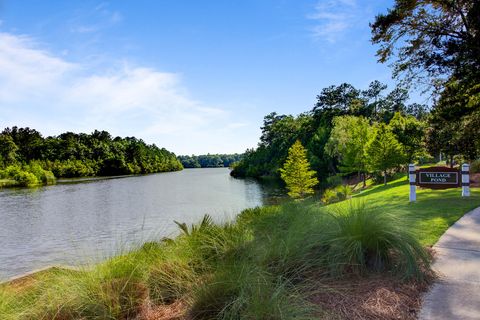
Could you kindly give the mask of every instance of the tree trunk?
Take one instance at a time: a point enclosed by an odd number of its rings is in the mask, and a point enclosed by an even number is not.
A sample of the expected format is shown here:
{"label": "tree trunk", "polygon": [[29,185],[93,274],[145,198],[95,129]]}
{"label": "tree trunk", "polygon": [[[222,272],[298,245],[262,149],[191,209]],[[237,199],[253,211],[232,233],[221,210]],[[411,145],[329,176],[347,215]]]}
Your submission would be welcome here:
{"label": "tree trunk", "polygon": [[366,173],[362,173],[363,187],[364,188],[366,188]]}
{"label": "tree trunk", "polygon": [[387,171],[384,171],[384,185],[387,185]]}

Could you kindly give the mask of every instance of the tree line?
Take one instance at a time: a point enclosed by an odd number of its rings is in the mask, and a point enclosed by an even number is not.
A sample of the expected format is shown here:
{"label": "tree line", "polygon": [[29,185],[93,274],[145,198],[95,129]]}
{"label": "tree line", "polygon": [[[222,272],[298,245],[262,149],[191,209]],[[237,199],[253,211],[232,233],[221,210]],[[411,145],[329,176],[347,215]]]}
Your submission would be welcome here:
{"label": "tree line", "polygon": [[235,165],[232,176],[278,176],[282,165],[285,161],[290,147],[297,139],[307,150],[308,160],[320,179],[340,173],[346,175],[353,174],[364,175],[371,171],[385,176],[388,172],[409,161],[427,156],[425,144],[423,140],[428,114],[428,106],[417,104],[407,104],[408,96],[407,90],[399,87],[387,92],[387,86],[377,81],[373,81],[366,90],[360,90],[347,83],[323,89],[318,96],[314,108],[297,116],[287,115],[279,115],[275,112],[265,116],[258,148],[247,150],[243,159]]}
{"label": "tree line", "polygon": [[240,161],[242,157],[242,154],[218,154],[194,155],[181,155],[177,157],[181,162],[184,168],[200,168],[223,167],[230,167],[234,163]]}
{"label": "tree line", "polygon": [[29,128],[19,128],[15,126],[3,130],[0,135],[0,167],[2,171],[3,178],[12,178],[20,172],[25,171],[29,172],[43,170],[50,172],[56,177],[109,176],[115,175],[142,174],[179,170],[183,168],[181,162],[176,158],[175,154],[163,148],[159,148],[154,144],[147,144],[143,140],[132,137],[112,137],[109,132],[96,130],[90,134],[68,132],[55,136],[44,137],[37,130]]}

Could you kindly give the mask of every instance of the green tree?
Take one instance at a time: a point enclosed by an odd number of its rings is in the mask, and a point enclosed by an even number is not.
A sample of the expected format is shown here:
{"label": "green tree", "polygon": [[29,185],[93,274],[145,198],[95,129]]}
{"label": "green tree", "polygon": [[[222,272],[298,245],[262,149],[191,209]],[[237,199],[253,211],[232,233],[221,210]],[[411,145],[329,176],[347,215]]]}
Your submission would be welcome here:
{"label": "green tree", "polygon": [[310,165],[307,156],[307,151],[298,139],[289,149],[288,156],[283,168],[280,169],[281,177],[285,182],[287,187],[289,196],[298,199],[314,193],[313,187],[318,184],[318,180],[315,176],[316,174],[314,170],[310,170]]}
{"label": "green tree", "polygon": [[460,0],[456,1],[448,0],[395,0],[393,7],[385,14],[379,14],[371,25],[373,43],[380,44],[380,49],[376,52],[380,62],[386,62],[393,58],[394,76],[405,75],[407,80],[420,80],[431,79],[430,84],[435,85],[439,80],[443,80],[453,75],[459,80],[473,71],[478,77],[480,68],[480,2],[475,0]]}
{"label": "green tree", "polygon": [[460,155],[467,160],[474,160],[478,158],[480,154],[480,137],[478,133],[480,132],[480,84],[468,86],[458,81],[451,81],[446,86],[444,92],[437,102],[429,120],[429,127],[426,138],[428,150],[433,154],[437,154],[441,152],[447,155],[451,164],[454,156]]}
{"label": "green tree", "polygon": [[364,186],[366,185],[365,176],[367,169],[367,159],[365,151],[365,147],[370,139],[371,133],[371,127],[369,121],[363,117],[347,116],[335,117],[333,121],[334,126],[329,139],[325,147],[325,151],[331,156],[337,157],[340,163],[339,168],[341,172],[346,174],[355,173],[362,174]]}
{"label": "green tree", "polygon": [[372,171],[380,172],[383,173],[385,186],[387,183],[387,171],[404,163],[405,159],[403,151],[403,147],[398,141],[395,136],[385,124],[380,124],[377,129],[373,137],[366,146],[366,152],[368,160],[368,164]]}
{"label": "green tree", "polygon": [[12,164],[16,161],[17,151],[19,149],[10,135],[2,134],[0,134],[0,164],[7,165]]}
{"label": "green tree", "polygon": [[436,99],[433,109],[432,116],[429,120],[428,140],[428,149],[432,152],[445,152],[451,160],[455,155],[460,155],[467,159],[474,159],[478,157],[480,141],[478,133],[480,129],[480,103],[479,99],[480,65],[480,0],[395,0],[393,7],[385,14],[378,15],[372,25],[372,42],[381,45],[377,53],[380,62],[392,62],[394,74],[397,78],[401,78],[405,83],[426,84],[426,89],[432,89]]}
{"label": "green tree", "polygon": [[426,130],[426,123],[418,120],[413,116],[409,115],[404,117],[400,112],[396,112],[389,125],[393,133],[404,148],[404,152],[406,157],[406,161],[410,163],[418,156],[426,154],[423,140]]}

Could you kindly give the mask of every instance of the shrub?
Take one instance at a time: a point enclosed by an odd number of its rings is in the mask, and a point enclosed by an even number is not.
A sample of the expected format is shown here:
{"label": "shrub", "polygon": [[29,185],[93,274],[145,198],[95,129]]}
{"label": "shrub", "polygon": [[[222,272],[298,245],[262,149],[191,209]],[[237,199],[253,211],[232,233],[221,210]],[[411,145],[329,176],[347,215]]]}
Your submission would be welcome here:
{"label": "shrub", "polygon": [[478,160],[473,161],[470,165],[470,172],[473,173],[480,173],[480,159]]}
{"label": "shrub", "polygon": [[25,187],[37,185],[42,183],[45,184],[52,184],[55,182],[55,178],[52,172],[45,170],[36,162],[32,162],[31,164],[27,165],[20,166],[16,165],[11,165],[0,171],[0,178],[12,179],[15,180],[15,185]]}
{"label": "shrub", "polygon": [[20,167],[15,165],[9,165],[11,166],[7,166],[4,170],[0,170],[0,177],[3,178],[9,178],[13,179],[14,176],[18,174],[22,171]]}
{"label": "shrub", "polygon": [[83,160],[85,161],[77,160],[73,160],[59,161],[57,160],[52,162],[50,161],[47,162],[46,167],[53,172],[56,177],[64,177],[68,178],[79,177],[94,176],[98,171],[98,165],[96,161],[90,160]]}
{"label": "shrub", "polygon": [[338,201],[337,194],[337,192],[333,189],[326,189],[323,194],[321,199],[322,203],[326,204],[330,204]]}
{"label": "shrub", "polygon": [[428,254],[418,241],[409,230],[405,222],[385,212],[368,207],[363,204],[349,202],[343,206],[339,206],[336,212],[332,214],[330,223],[326,224],[324,230],[324,242],[327,249],[325,253],[326,264],[332,274],[337,276],[349,271],[362,272],[369,270],[392,270],[403,278],[424,279],[424,270],[428,270],[430,260]]}
{"label": "shrub", "polygon": [[51,184],[55,183],[55,179],[56,180],[54,175],[51,171],[45,170],[42,167],[38,162],[34,161],[32,161],[29,165],[25,165],[22,170],[24,170],[33,174],[34,174],[38,181],[39,181],[44,184]]}
{"label": "shrub", "polygon": [[328,187],[333,188],[338,186],[342,184],[343,182],[343,180],[341,176],[339,175],[335,175],[327,178],[326,181]]}
{"label": "shrub", "polygon": [[34,174],[29,172],[21,171],[19,172],[13,176],[13,179],[17,181],[18,185],[24,187],[32,186],[40,184],[40,182]]}
{"label": "shrub", "polygon": [[352,193],[352,188],[348,185],[341,185],[334,189],[337,193],[337,196],[340,201],[344,200],[350,197]]}
{"label": "shrub", "polygon": [[352,192],[352,190],[350,186],[346,185],[341,185],[334,188],[326,189],[322,197],[321,201],[325,204],[330,204],[336,202],[345,200],[351,196]]}

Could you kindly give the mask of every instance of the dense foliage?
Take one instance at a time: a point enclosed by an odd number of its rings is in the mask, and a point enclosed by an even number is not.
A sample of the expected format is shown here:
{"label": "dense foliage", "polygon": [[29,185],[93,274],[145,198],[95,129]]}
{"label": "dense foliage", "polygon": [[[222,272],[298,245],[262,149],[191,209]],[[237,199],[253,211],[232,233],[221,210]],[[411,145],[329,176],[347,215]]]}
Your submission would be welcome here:
{"label": "dense foliage", "polygon": [[[142,174],[167,171],[181,170],[182,166],[174,154],[153,144],[149,145],[140,139],[132,137],[123,138],[117,137],[113,138],[108,132],[95,130],[92,134],[66,132],[57,136],[50,136],[45,138],[35,129],[13,127],[4,129],[0,136],[0,168],[4,168],[4,172],[13,172],[11,168],[28,172],[32,172],[31,167],[39,168],[43,170],[51,171],[57,177],[104,176],[132,174]],[[15,174],[4,174],[4,178],[13,178]]]}
{"label": "dense foliage", "polygon": [[398,141],[393,133],[385,124],[381,124],[376,129],[373,137],[366,146],[365,151],[368,160],[368,165],[372,171],[376,171],[383,172],[384,180],[384,184],[387,185],[387,171],[388,169],[400,166],[405,163],[405,157],[402,146]]}
{"label": "dense foliage", "polygon": [[470,161],[480,157],[480,141],[478,133],[480,129],[480,3],[476,0],[462,0],[458,1],[442,0],[397,0],[387,13],[378,15],[371,26],[373,43],[381,45],[377,53],[380,62],[392,62],[394,74],[406,84],[424,85],[428,89],[434,89],[434,103],[427,133],[427,144],[431,153],[443,152],[452,160],[456,155]]}
{"label": "dense foliage", "polygon": [[0,169],[0,180],[3,180],[0,187],[4,186],[13,187],[27,187],[39,185],[44,184],[51,184],[55,183],[55,177],[53,173],[49,170],[44,170],[38,162],[34,161],[29,164],[19,165],[9,165],[2,169]]}
{"label": "dense foliage", "polygon": [[[365,148],[367,144],[375,135],[375,128],[381,124],[385,125],[399,142],[403,153],[407,154],[404,161],[413,160],[426,153],[423,138],[425,134],[425,120],[428,114],[426,105],[407,104],[408,93],[405,89],[398,87],[387,93],[387,86],[375,80],[366,90],[360,90],[347,83],[336,86],[331,86],[322,90],[313,109],[298,116],[271,114],[265,116],[258,148],[247,150],[243,158],[234,168],[232,176],[279,176],[279,170],[285,162],[290,147],[297,139],[306,147],[309,161],[321,181],[326,177],[341,173],[345,175],[379,171],[386,172],[371,164],[373,158],[369,158]],[[388,169],[395,169],[395,165]]]}
{"label": "dense foliage", "polygon": [[242,154],[209,154],[205,155],[197,155],[199,156],[194,155],[188,156],[190,155],[181,155],[177,157],[181,162],[184,168],[198,168],[221,167],[230,167],[234,163],[240,161],[242,157]]}

